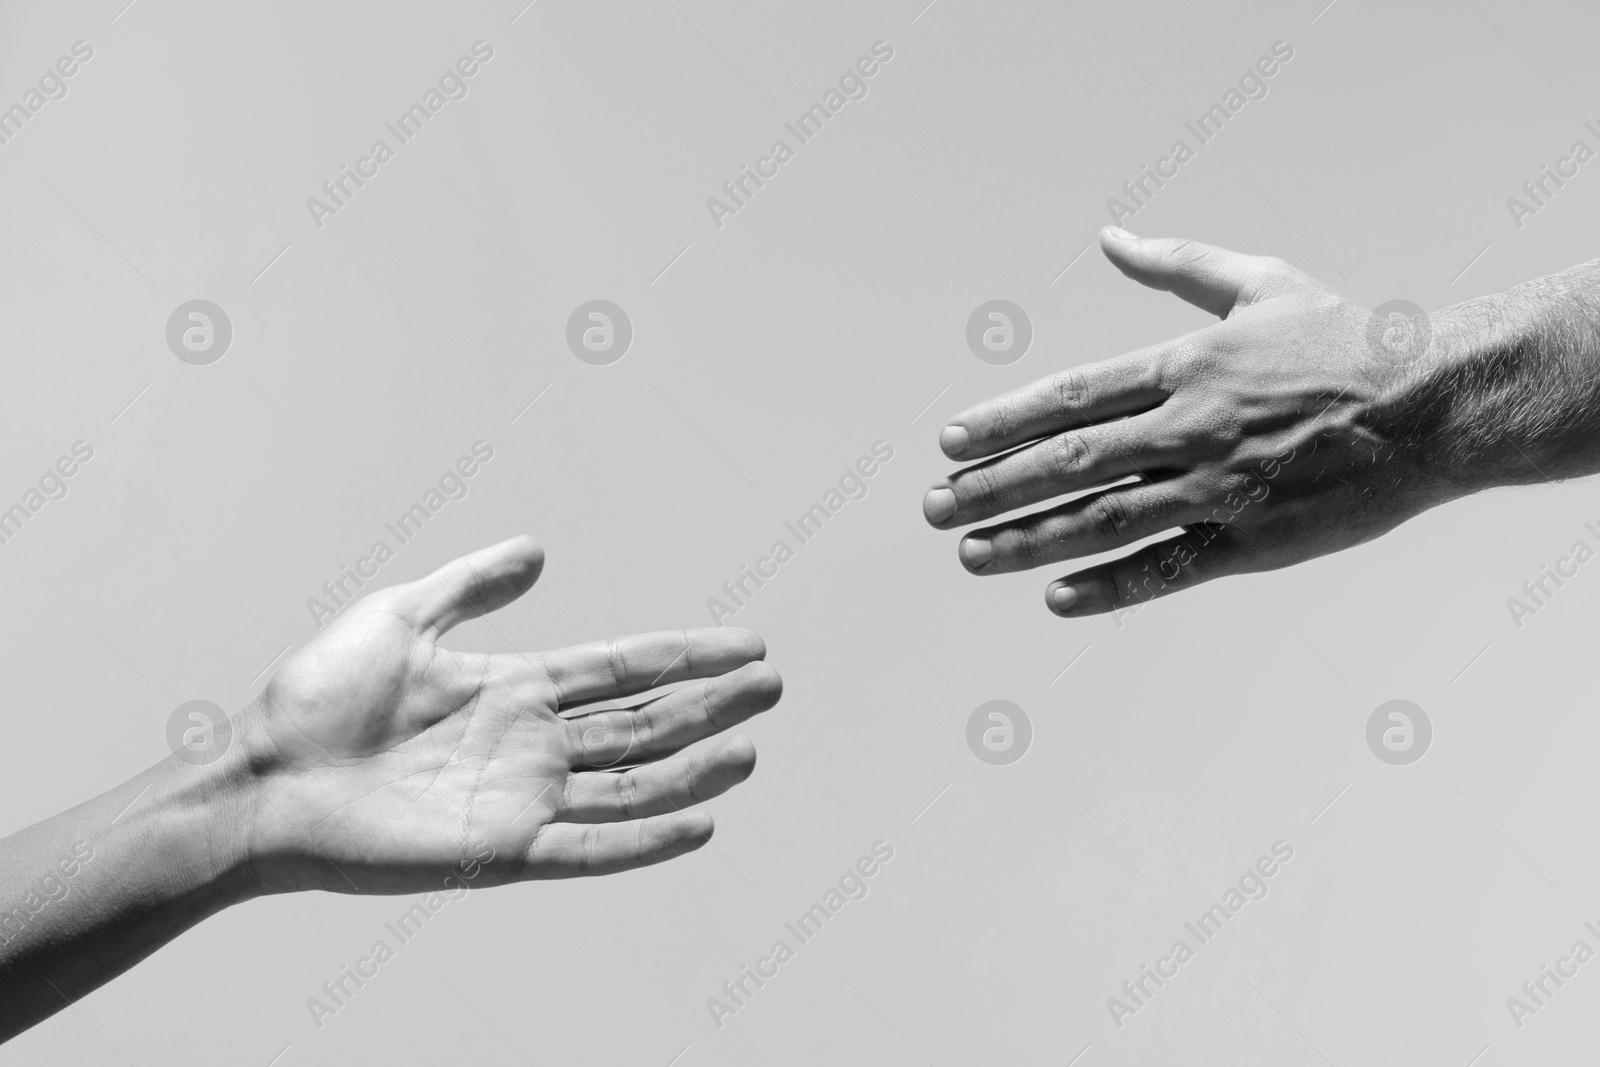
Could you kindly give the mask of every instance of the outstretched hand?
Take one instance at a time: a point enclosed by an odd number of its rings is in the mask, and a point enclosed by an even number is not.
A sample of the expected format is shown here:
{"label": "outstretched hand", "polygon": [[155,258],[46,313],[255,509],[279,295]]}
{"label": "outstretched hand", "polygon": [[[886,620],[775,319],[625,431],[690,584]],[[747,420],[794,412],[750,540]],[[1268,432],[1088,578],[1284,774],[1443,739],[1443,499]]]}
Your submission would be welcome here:
{"label": "outstretched hand", "polygon": [[[376,591],[357,602],[282,666],[257,701],[235,721],[253,767],[256,787],[247,793],[248,856],[264,893],[313,888],[342,892],[395,893],[437,888],[440,872],[493,855],[478,885],[530,879],[605,874],[657,863],[700,847],[712,834],[711,816],[689,809],[746,779],[755,765],[755,748],[741,736],[684,755],[680,751],[775,705],[782,690],[759,636],[734,628],[642,634],[542,653],[458,653],[438,645],[450,628],[508,604],[534,585],[544,554],[535,540],[522,536],[458,559],[417,582]],[[631,708],[571,716],[572,710],[688,679],[694,682]]]}
{"label": "outstretched hand", "polygon": [[952,419],[939,438],[946,457],[971,464],[930,488],[923,503],[925,518],[940,530],[982,522],[1066,495],[1082,494],[1064,503],[972,530],[960,543],[959,556],[970,573],[993,576],[1116,550],[1177,527],[1183,532],[1117,559],[1068,574],[1046,586],[1046,604],[1057,615],[1080,616],[1119,610],[1217,577],[1282,567],[1370,540],[1446,497],[1449,492],[1412,443],[1416,405],[1406,395],[1428,343],[1425,323],[1398,316],[1374,326],[1372,314],[1286,263],[1177,239],[1141,239],[1116,229],[1101,233],[1103,253],[1131,279],[1174,294],[1224,320],[1172,341],[1060,373],[969,409]]}

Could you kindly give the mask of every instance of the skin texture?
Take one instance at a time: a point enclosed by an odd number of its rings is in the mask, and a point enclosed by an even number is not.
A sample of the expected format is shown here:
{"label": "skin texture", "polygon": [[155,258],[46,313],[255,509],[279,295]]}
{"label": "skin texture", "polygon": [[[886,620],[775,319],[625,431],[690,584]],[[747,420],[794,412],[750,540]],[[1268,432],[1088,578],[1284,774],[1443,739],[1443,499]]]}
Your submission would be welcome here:
{"label": "skin texture", "polygon": [[[438,892],[445,877],[467,871],[471,888],[529,880],[609,874],[657,863],[699,848],[712,836],[711,816],[690,809],[743,781],[755,767],[754,746],[737,735],[687,753],[682,750],[775,705],[782,687],[758,636],[735,627],[643,634],[543,653],[458,653],[437,643],[453,626],[506,605],[532,587],[543,565],[543,549],[524,536],[458,559],[418,582],[379,590],[359,601],[284,663],[255,702],[232,718],[233,740],[223,757],[200,767],[169,758],[120,788],[0,842],[0,905],[24,904],[46,873],[67,890],[5,929],[0,951],[0,1037],[12,1036],[113,977],[208,915],[258,895],[301,890],[386,894]],[[673,683],[687,683],[635,706],[584,713],[585,704],[622,699]],[[93,854],[69,878],[57,864],[76,841]]]}
{"label": "skin texture", "polygon": [[1111,228],[1101,233],[1102,251],[1129,277],[1216,314],[1221,322],[1168,342],[1052,376],[959,413],[940,433],[945,455],[967,465],[927,491],[923,516],[939,530],[981,524],[961,540],[958,555],[969,572],[983,576],[1026,570],[1123,548],[1175,529],[1182,531],[1115,560],[1068,574],[1045,587],[1047,608],[1068,617],[1120,611],[1218,577],[1284,567],[1372,540],[1429,507],[1484,488],[1585,474],[1600,468],[1600,309],[1600,268],[1594,263],[1430,315],[1387,312],[1380,317],[1284,262],[1175,239],[1144,239]]}

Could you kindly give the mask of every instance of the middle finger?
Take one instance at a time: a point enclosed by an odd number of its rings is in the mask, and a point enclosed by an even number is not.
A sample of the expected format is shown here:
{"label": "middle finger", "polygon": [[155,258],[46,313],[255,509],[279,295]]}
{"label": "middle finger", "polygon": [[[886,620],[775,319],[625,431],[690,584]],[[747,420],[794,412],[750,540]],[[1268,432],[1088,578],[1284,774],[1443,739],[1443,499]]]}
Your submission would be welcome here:
{"label": "middle finger", "polygon": [[775,705],[782,693],[782,681],[776,670],[763,661],[755,661],[721,676],[703,680],[666,694],[631,709],[601,711],[565,719],[575,767],[604,768],[653,760],[676,752],[704,738],[717,734]]}
{"label": "middle finger", "polygon": [[934,485],[924,497],[924,517],[936,528],[950,528],[982,520],[1056,497],[1133,476],[1186,466],[1188,449],[1168,430],[1172,420],[1158,408],[1152,412],[1057,434],[965,469]]}

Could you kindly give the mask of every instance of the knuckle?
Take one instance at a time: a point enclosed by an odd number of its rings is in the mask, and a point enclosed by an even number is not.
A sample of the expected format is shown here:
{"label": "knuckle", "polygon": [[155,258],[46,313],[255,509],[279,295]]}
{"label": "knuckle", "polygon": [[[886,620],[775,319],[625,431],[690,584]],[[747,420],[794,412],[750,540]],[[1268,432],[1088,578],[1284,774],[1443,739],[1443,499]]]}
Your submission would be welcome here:
{"label": "knuckle", "polygon": [[1206,254],[1206,248],[1189,239],[1174,238],[1168,248],[1166,253],[1169,259],[1186,266],[1196,263],[1204,259]]}
{"label": "knuckle", "polygon": [[630,752],[635,747],[648,751],[653,745],[656,739],[657,726],[652,715],[647,712],[641,711],[630,714],[629,723],[629,746]]}
{"label": "knuckle", "polygon": [[982,508],[988,511],[998,510],[1001,506],[1001,486],[991,467],[979,467],[970,472],[969,488]]}
{"label": "knuckle", "polygon": [[698,804],[703,798],[697,792],[689,761],[685,760],[683,766],[683,788],[689,804]]}
{"label": "knuckle", "polygon": [[1106,572],[1104,590],[1108,605],[1112,610],[1121,610],[1138,601],[1134,593],[1135,587],[1131,570],[1124,564],[1118,564]]}
{"label": "knuckle", "polygon": [[583,830],[581,836],[578,863],[579,872],[586,875],[594,872],[598,845],[599,831],[599,824],[591,824]]}
{"label": "knuckle", "polygon": [[[1239,549],[1250,550],[1267,547],[1268,540],[1260,533],[1246,526],[1226,525],[1228,526],[1216,526],[1219,549]],[[1204,562],[1211,562],[1209,558]]]}
{"label": "knuckle", "polygon": [[635,817],[638,800],[638,790],[636,778],[633,772],[628,772],[616,776],[616,796],[622,820],[629,820]]}
{"label": "knuckle", "polygon": [[[569,750],[578,763],[587,763],[589,754],[585,728],[580,718],[563,719],[567,736]],[[567,796],[564,790],[563,797]]]}
{"label": "knuckle", "polygon": [[1208,280],[1214,281],[1227,272],[1228,264],[1227,253],[1199,242],[1190,240],[1180,240],[1174,247],[1170,254],[1175,266],[1189,273]]}
{"label": "knuckle", "polygon": [[1056,404],[1059,408],[1078,409],[1088,400],[1088,389],[1086,380],[1080,371],[1074,369],[1061,372],[1053,379],[1052,384]]}
{"label": "knuckle", "polygon": [[1203,509],[1207,498],[1206,484],[1202,477],[1190,476],[1191,477],[1173,479],[1163,485],[1166,495],[1164,509],[1178,513],[1190,513]]}
{"label": "knuckle", "polygon": [[1187,345],[1180,339],[1156,346],[1129,364],[1133,368],[1131,376],[1136,387],[1167,395],[1176,393],[1185,379]]}
{"label": "knuckle", "polygon": [[606,663],[610,678],[610,682],[614,685],[620,685],[626,677],[626,665],[625,656],[615,639],[606,641]]}
{"label": "knuckle", "polygon": [[[1066,539],[1066,532],[1056,521],[1017,527],[1009,532],[1004,542],[1005,554],[1018,561],[1027,569],[1053,561],[1052,547]],[[997,555],[1001,545],[996,543]]]}
{"label": "knuckle", "polygon": [[991,431],[994,439],[998,441],[1009,440],[1014,427],[1018,425],[1018,417],[1015,408],[1016,400],[1009,396],[1001,396],[994,402],[991,413],[992,421]]}
{"label": "knuckle", "polygon": [[536,870],[543,859],[545,832],[542,826],[526,847],[521,850],[517,857],[516,872],[516,881],[525,878],[530,870]]}
{"label": "knuckle", "polygon": [[1197,337],[1175,339],[1160,348],[1154,365],[1159,376],[1179,380],[1188,377],[1188,372],[1203,360],[1216,342],[1212,335],[1218,328],[1214,326],[1203,329]]}
{"label": "knuckle", "polygon": [[720,693],[713,692],[721,686],[720,679],[709,679],[701,685],[699,713],[704,722],[717,731],[724,730],[726,726],[718,723],[715,716],[715,712],[722,702],[720,698]]}
{"label": "knuckle", "polygon": [[1173,357],[1171,365],[1184,380],[1203,387],[1225,373],[1239,354],[1247,350],[1251,343],[1247,331],[1237,328],[1233,323],[1225,322],[1208,329],[1203,336],[1179,349]]}
{"label": "knuckle", "polygon": [[1058,481],[1070,480],[1083,472],[1090,462],[1090,450],[1080,433],[1070,432],[1059,435],[1052,440],[1046,452],[1048,467],[1053,480]]}
{"label": "knuckle", "polygon": [[560,708],[567,702],[560,683],[558,674],[550,668],[549,657],[543,653],[538,653],[531,665],[534,684],[540,684],[547,685],[554,697],[556,707]]}
{"label": "knuckle", "polygon": [[1098,498],[1085,509],[1084,518],[1088,527],[1096,537],[1107,540],[1119,539],[1132,525],[1133,517],[1127,504],[1119,493]]}

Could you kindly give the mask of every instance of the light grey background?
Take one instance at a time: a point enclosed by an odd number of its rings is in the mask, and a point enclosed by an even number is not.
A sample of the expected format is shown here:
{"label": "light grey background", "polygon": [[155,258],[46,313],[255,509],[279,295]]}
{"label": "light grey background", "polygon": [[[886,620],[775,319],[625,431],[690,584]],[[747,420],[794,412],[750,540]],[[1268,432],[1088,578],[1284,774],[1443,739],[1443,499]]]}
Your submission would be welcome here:
{"label": "light grey background", "polygon": [[[1493,493],[1428,514],[1373,545],[1279,573],[1224,581],[1114,620],[1058,621],[1042,607],[1047,571],[978,581],[918,514],[922,490],[949,469],[934,443],[943,418],[1000,390],[1205,325],[1207,315],[1123,279],[1089,246],[1113,196],[1279,39],[1295,58],[1127,227],[1285,257],[1369,307],[1399,297],[1433,309],[1592,257],[1600,207],[1594,164],[1518,230],[1504,202],[1599,120],[1592,7],[1497,0],[1260,3],[642,2],[350,3],[99,0],[0,7],[0,100],[9,105],[80,38],[94,57],[0,154],[1,499],[8,505],[79,438],[95,456],[0,554],[7,701],[0,832],[12,832],[108,788],[164,756],[167,715],[190,698],[238,709],[285,650],[314,636],[306,601],[480,438],[496,456],[382,575],[406,581],[467,550],[525,531],[547,545],[546,576],[522,602],[451,636],[454,647],[542,649],[630,631],[706,624],[706,602],[879,439],[895,458],[733,621],[759,630],[787,683],[783,703],[747,727],[762,753],[754,779],[715,803],[716,846],[644,873],[479,892],[451,906],[319,1031],[305,1002],[409,902],[312,894],[259,901],[224,913],[0,1051],[0,1063],[276,1063],[881,1064],[1526,1064],[1573,1061],[1593,1046],[1600,963],[1591,963],[1519,1031],[1504,1002],[1600,918],[1593,670],[1600,564],[1591,564],[1519,631],[1505,601],[1600,518],[1591,482]],[[1296,850],[1270,886],[1120,1031],[1105,1003],[1280,838]],[[704,202],[880,39],[895,55],[830,125],[719,231]],[[879,839],[895,859],[722,1030],[704,1004]],[[305,203],[480,38],[495,57],[338,215],[313,227]],[[976,360],[963,339],[968,314],[993,297],[1016,301],[1034,321],[1032,351],[1006,368]],[[1390,767],[1366,749],[1366,717],[1392,697],[1425,707],[1436,733],[1420,763]],[[571,310],[598,297],[627,309],[633,348],[611,367],[580,363],[563,342]],[[226,308],[235,336],[222,361],[191,367],[165,347],[168,314],[194,297]],[[997,697],[1027,709],[1035,736],[1024,760],[990,767],[966,749],[967,716]]]}

